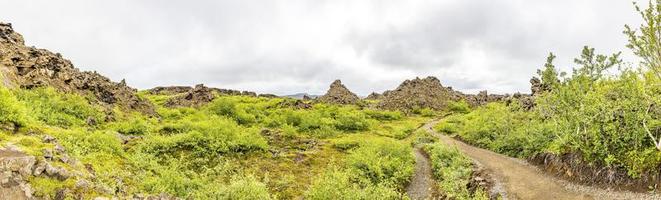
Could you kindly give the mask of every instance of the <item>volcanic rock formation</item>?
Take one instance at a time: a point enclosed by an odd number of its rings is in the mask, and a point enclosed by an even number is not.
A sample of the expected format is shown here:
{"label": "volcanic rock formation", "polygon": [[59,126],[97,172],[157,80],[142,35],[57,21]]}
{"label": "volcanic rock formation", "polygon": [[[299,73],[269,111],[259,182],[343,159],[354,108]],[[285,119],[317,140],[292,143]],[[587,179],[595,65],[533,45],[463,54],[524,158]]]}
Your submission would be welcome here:
{"label": "volcanic rock formation", "polygon": [[322,96],[317,99],[319,102],[335,104],[354,104],[361,100],[360,99],[357,95],[353,93],[349,90],[342,84],[340,80],[335,80],[330,86],[330,87],[326,94]]}
{"label": "volcanic rock formation", "polygon": [[385,92],[381,102],[379,103],[378,107],[384,109],[395,110],[399,110],[407,112],[419,108],[430,108],[438,110],[443,109],[446,105],[448,101],[453,100],[453,92],[442,86],[439,80],[435,77],[431,76],[423,79],[417,78],[410,80],[406,80],[394,90]]}
{"label": "volcanic rock formation", "polygon": [[0,23],[0,76],[4,85],[10,87],[32,88],[46,86],[53,87],[60,91],[67,92],[75,92],[85,95],[90,93],[97,97],[100,103],[107,105],[117,105],[151,115],[155,114],[153,105],[146,100],[140,98],[135,94],[136,90],[127,86],[124,81],[117,83],[95,72],[82,72],[75,68],[69,60],[65,59],[58,53],[53,53],[47,50],[26,46],[22,36],[14,31],[10,23]]}
{"label": "volcanic rock formation", "polygon": [[383,96],[384,95],[374,92],[372,92],[372,93],[368,95],[365,99],[368,100],[378,100],[382,98]]}
{"label": "volcanic rock formation", "polygon": [[165,104],[166,107],[191,107],[200,106],[210,102],[215,99],[215,95],[213,94],[213,90],[207,87],[202,84],[198,84],[193,88],[188,91],[184,94],[169,99]]}

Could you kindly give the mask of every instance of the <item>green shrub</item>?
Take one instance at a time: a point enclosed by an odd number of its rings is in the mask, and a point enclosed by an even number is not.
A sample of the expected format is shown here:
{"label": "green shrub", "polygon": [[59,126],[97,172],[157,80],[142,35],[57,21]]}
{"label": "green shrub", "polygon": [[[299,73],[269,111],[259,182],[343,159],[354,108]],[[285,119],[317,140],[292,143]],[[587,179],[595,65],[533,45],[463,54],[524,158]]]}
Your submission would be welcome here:
{"label": "green shrub", "polygon": [[122,134],[127,135],[145,135],[149,133],[150,131],[150,127],[153,127],[147,120],[141,117],[137,117],[124,121],[116,122],[110,125],[111,128],[116,131]]}
{"label": "green shrub", "polygon": [[413,112],[414,114],[418,114],[424,117],[432,117],[436,115],[436,113],[433,109],[429,108],[422,108],[420,109],[414,109]]}
{"label": "green shrub", "polygon": [[8,123],[12,123],[14,125],[20,127],[25,126],[29,123],[29,118],[25,104],[19,101],[12,92],[8,89],[4,87],[0,87],[0,124]]}
{"label": "green shrub", "polygon": [[402,113],[398,111],[390,111],[372,110],[368,109],[363,111],[368,117],[381,121],[390,121],[402,119]]}
{"label": "green shrub", "polygon": [[[481,199],[489,199],[485,192],[478,192],[473,194],[467,189],[468,184],[471,180],[472,170],[472,164],[471,160],[459,152],[457,149],[449,148],[438,143],[424,145],[423,149],[429,154],[432,165],[432,170],[438,186],[447,197],[449,199],[460,199],[464,200]],[[478,191],[482,190],[484,188],[477,188]]]}
{"label": "green shrub", "polygon": [[452,101],[448,103],[448,110],[455,113],[463,113],[461,114],[469,113],[471,110],[470,106],[466,101],[462,100],[460,101]]}
{"label": "green shrub", "polygon": [[375,184],[384,184],[396,187],[402,187],[409,181],[413,173],[414,158],[412,152],[412,148],[408,145],[389,138],[383,138],[370,141],[351,151],[347,159],[348,165],[360,175]]}
{"label": "green shrub", "polygon": [[403,197],[393,189],[383,185],[375,185],[367,183],[350,172],[336,169],[331,169],[316,179],[305,194],[305,199],[318,200],[352,199],[362,200],[381,199],[387,200],[390,199],[400,199]]}
{"label": "green shrub", "polygon": [[29,105],[29,111],[32,116],[48,125],[63,127],[80,126],[86,126],[89,119],[99,122],[103,122],[105,116],[99,107],[92,106],[89,101],[80,95],[74,94],[61,93],[52,88],[37,88],[30,90],[19,90],[17,94],[18,99]]}
{"label": "green shrub", "polygon": [[229,185],[222,187],[219,194],[220,195],[213,199],[239,200],[263,200],[274,199],[269,193],[268,189],[265,184],[260,182],[253,176],[234,176],[231,180]]}
{"label": "green shrub", "polygon": [[343,112],[339,112],[335,118],[336,122],[337,121],[336,125],[335,125],[337,129],[345,131],[361,131],[368,130],[369,126],[369,123],[365,117],[365,115],[356,111],[347,111]]}
{"label": "green shrub", "polygon": [[206,116],[203,114],[197,114],[182,119],[186,124],[188,132],[167,136],[155,136],[148,138],[143,147],[145,151],[157,154],[171,154],[190,153],[193,157],[200,158],[210,158],[214,157],[218,154],[235,153],[239,153],[265,150],[268,146],[266,140],[260,135],[258,130],[254,128],[244,128],[237,125],[234,121],[216,116]]}

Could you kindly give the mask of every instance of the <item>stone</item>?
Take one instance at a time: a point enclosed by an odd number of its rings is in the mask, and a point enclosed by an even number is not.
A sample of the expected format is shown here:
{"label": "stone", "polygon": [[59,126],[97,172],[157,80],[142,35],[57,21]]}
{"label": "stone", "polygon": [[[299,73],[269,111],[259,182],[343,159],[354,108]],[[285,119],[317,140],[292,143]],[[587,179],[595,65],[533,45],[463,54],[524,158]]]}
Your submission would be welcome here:
{"label": "stone", "polygon": [[57,154],[62,155],[66,153],[66,152],[65,148],[61,145],[60,144],[56,144],[54,149]]}
{"label": "stone", "polygon": [[[16,147],[12,145],[9,145],[4,148],[0,148],[0,199],[18,199],[16,200],[32,199],[32,189],[26,181],[32,174],[32,169],[36,162],[35,156],[30,156],[22,152]],[[0,24],[0,33],[2,30],[2,24]]]}
{"label": "stone", "polygon": [[55,142],[58,140],[54,137],[49,135],[44,135],[42,141],[45,143],[50,143]]}
{"label": "stone", "polygon": [[43,152],[44,155],[42,156],[47,160],[52,160],[53,158],[53,151],[50,149],[44,149]]}
{"label": "stone", "polygon": [[85,189],[83,190],[90,188],[91,183],[89,181],[82,179],[80,179],[75,182],[75,187],[81,189]]}

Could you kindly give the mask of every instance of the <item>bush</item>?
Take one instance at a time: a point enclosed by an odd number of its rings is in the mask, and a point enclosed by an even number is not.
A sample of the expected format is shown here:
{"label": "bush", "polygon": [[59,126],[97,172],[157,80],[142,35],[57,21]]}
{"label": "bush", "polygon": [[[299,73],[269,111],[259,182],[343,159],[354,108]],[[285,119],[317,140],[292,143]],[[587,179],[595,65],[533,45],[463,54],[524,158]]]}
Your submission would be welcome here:
{"label": "bush", "polygon": [[4,87],[0,87],[0,124],[10,123],[15,126],[20,127],[26,126],[29,122],[29,118],[27,114],[27,109],[25,105],[16,98],[14,94],[8,89]]}
{"label": "bush", "polygon": [[383,185],[366,184],[350,172],[336,169],[331,169],[322,175],[314,181],[310,188],[305,194],[305,199],[316,200],[354,199],[361,200],[382,199],[386,200],[391,199],[401,199],[402,197],[393,189]]}
{"label": "bush", "polygon": [[402,187],[409,181],[413,173],[414,157],[412,153],[412,148],[408,145],[389,138],[383,138],[370,141],[351,151],[347,159],[348,165],[360,175],[375,184],[385,184],[394,187]]}
{"label": "bush", "polygon": [[472,170],[472,164],[471,160],[463,155],[456,149],[449,148],[438,143],[424,145],[423,149],[429,154],[432,165],[432,170],[438,186],[447,197],[449,199],[462,199],[466,200],[473,199],[489,199],[485,192],[478,192],[484,188],[478,188],[476,193],[472,194],[467,188],[468,184],[471,180]]}
{"label": "bush", "polygon": [[219,154],[236,153],[241,153],[265,150],[268,146],[266,141],[255,128],[244,128],[237,125],[234,121],[216,116],[206,116],[202,113],[196,115],[192,115],[181,120],[186,122],[185,129],[190,131],[169,136],[155,136],[148,138],[142,147],[146,151],[156,155],[161,154],[169,155],[185,153],[190,153],[192,157],[197,158],[210,159],[215,157]]}
{"label": "bush", "polygon": [[30,90],[19,90],[17,94],[18,99],[29,105],[29,110],[30,114],[40,121],[48,125],[56,126],[65,128],[75,126],[86,126],[89,119],[98,122],[103,122],[105,116],[99,107],[92,106],[88,100],[81,96],[76,94],[71,94],[61,93],[52,88],[37,88]]}
{"label": "bush", "polygon": [[369,117],[380,121],[389,121],[398,120],[402,118],[402,113],[398,111],[388,111],[372,110],[368,110],[370,109],[362,111]]}
{"label": "bush", "polygon": [[461,114],[469,113],[471,110],[470,106],[466,101],[462,100],[460,101],[452,101],[448,103],[448,110],[455,113],[463,113]]}

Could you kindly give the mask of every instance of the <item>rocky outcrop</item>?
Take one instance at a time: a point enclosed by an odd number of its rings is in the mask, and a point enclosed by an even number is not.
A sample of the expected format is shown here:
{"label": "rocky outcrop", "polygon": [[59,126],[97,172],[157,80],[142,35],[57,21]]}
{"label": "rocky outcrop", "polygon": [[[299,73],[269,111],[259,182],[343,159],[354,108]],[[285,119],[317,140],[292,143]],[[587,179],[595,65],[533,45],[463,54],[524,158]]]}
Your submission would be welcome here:
{"label": "rocky outcrop", "polygon": [[419,108],[430,108],[438,110],[445,108],[447,101],[454,100],[452,91],[442,86],[439,80],[435,77],[431,76],[423,79],[417,78],[405,81],[394,90],[385,92],[380,103],[379,103],[377,108],[393,110],[399,110],[407,112]]}
{"label": "rocky outcrop", "polygon": [[184,93],[189,91],[194,88],[187,86],[168,86],[166,87],[156,87],[148,90],[148,91],[150,94],[159,95],[172,95]]}
{"label": "rocky outcrop", "polygon": [[340,80],[335,80],[330,86],[330,87],[326,94],[316,99],[320,102],[334,104],[354,104],[360,101],[360,98],[355,94],[349,90],[342,84]]}
{"label": "rocky outcrop", "polygon": [[303,101],[304,100],[294,99],[286,99],[280,103],[278,107],[287,108],[304,109],[308,109],[312,108],[312,105]]}
{"label": "rocky outcrop", "polygon": [[484,91],[480,91],[477,95],[470,94],[466,95],[463,96],[463,98],[469,105],[476,106],[480,106],[492,102],[504,101],[511,97],[509,96],[511,95],[488,94],[487,90],[482,90]]}
{"label": "rocky outcrop", "polygon": [[166,107],[194,107],[203,105],[212,101],[215,99],[215,95],[213,94],[213,90],[201,84],[194,87],[184,94],[170,98],[165,104]]}
{"label": "rocky outcrop", "polygon": [[136,96],[136,90],[126,85],[125,80],[117,83],[95,72],[82,72],[75,68],[69,60],[65,59],[58,53],[53,53],[47,50],[30,47],[25,46],[24,41],[22,36],[14,31],[10,23],[0,23],[0,69],[3,84],[12,87],[30,88],[46,86],[54,87],[60,91],[67,92],[76,92],[83,95],[92,94],[104,105],[119,105],[119,106],[151,115],[155,114],[153,105],[147,101]]}
{"label": "rocky outcrop", "polygon": [[366,100],[380,100],[383,96],[384,95],[374,92],[372,92],[372,93],[368,95],[365,99]]}

